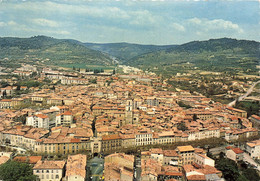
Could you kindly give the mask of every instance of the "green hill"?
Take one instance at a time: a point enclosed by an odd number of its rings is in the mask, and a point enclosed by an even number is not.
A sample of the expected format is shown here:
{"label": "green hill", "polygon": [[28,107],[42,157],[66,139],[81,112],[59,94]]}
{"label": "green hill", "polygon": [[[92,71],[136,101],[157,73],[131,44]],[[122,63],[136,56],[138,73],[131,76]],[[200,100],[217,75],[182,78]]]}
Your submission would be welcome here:
{"label": "green hill", "polygon": [[168,49],[145,54],[134,58],[130,60],[127,64],[132,66],[136,66],[143,69],[150,70],[170,75],[174,74],[178,72],[187,72],[197,70],[197,69],[202,70],[226,72],[234,71],[235,72],[244,72],[252,74],[257,74],[258,72],[256,66],[259,65],[260,52],[259,51],[260,43],[255,41],[240,40],[225,38],[220,39],[213,39],[206,41],[196,41],[173,47]]}
{"label": "green hill", "polygon": [[106,53],[113,56],[114,57],[118,58],[120,61],[125,63],[126,62],[131,59],[135,57],[143,54],[160,50],[164,50],[168,48],[174,47],[176,45],[161,45],[163,46],[155,45],[142,45],[138,44],[122,43],[108,43],[104,44],[92,43],[84,43],[86,47]]}
{"label": "green hill", "polygon": [[0,60],[8,60],[11,62],[15,61],[18,62],[32,62],[39,61],[42,63],[54,65],[60,65],[60,66],[72,64],[82,64],[105,65],[112,65],[112,60],[109,56],[102,53],[98,51],[90,49],[86,47],[80,42],[75,40],[59,39],[43,36],[36,36],[29,38],[12,38],[8,37],[4,38],[0,38]]}

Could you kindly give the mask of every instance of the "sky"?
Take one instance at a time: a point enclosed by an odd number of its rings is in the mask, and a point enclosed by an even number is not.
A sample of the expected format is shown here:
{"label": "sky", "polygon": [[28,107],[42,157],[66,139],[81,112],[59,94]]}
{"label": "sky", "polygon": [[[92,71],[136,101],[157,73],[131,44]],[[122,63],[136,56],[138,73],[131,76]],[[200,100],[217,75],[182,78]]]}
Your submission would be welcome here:
{"label": "sky", "polygon": [[65,39],[75,39],[84,42],[105,43],[126,42],[130,43],[162,45],[171,44],[180,44],[196,40],[205,40],[225,37],[260,41],[260,4],[259,0],[249,1],[235,0],[231,1],[225,0],[150,0],[105,0],[101,1],[93,0],[10,0],[0,0],[0,37],[29,37],[39,35],[52,36],[50,37]]}

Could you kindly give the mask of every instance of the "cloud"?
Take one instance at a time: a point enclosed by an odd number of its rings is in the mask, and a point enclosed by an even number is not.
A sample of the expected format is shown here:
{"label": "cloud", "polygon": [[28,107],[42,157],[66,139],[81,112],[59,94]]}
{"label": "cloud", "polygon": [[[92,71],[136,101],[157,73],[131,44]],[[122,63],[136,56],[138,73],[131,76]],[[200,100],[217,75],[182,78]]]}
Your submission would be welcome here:
{"label": "cloud", "polygon": [[173,23],[172,26],[174,29],[181,32],[185,32],[186,30],[184,26],[178,23]]}
{"label": "cloud", "polygon": [[131,20],[130,20],[129,24],[134,25],[140,25],[144,26],[147,25],[155,25],[160,23],[161,22],[161,18],[158,16],[156,16],[150,13],[149,11],[145,10],[143,11],[133,11],[129,12],[130,16],[131,16]]}
{"label": "cloud", "polygon": [[209,31],[224,31],[242,33],[244,32],[242,28],[237,24],[233,23],[230,21],[225,20],[221,19],[217,19],[209,20],[205,18],[201,18],[201,19],[195,17],[188,20],[187,23],[191,25],[195,28],[199,29],[202,31],[208,32]]}
{"label": "cloud", "polygon": [[14,21],[10,21],[6,24],[9,26],[17,26],[17,23]]}
{"label": "cloud", "polygon": [[0,27],[2,27],[6,25],[4,22],[0,22]]}
{"label": "cloud", "polygon": [[43,26],[54,27],[58,27],[59,25],[59,23],[55,21],[50,20],[41,18],[36,18],[38,19],[32,19],[32,22],[37,25]]}
{"label": "cloud", "polygon": [[245,3],[207,2],[198,2],[194,3],[171,1],[159,2],[137,1],[120,1],[122,2],[108,1],[104,2],[87,0],[29,0],[25,2],[14,0],[3,0],[0,6],[0,36],[33,36],[38,34],[42,34],[59,38],[73,38],[81,41],[102,42],[114,42],[123,41],[146,44],[173,44],[182,43],[194,40],[203,40],[213,38],[227,37],[259,40],[258,32],[259,24],[255,18],[258,14],[257,3]]}

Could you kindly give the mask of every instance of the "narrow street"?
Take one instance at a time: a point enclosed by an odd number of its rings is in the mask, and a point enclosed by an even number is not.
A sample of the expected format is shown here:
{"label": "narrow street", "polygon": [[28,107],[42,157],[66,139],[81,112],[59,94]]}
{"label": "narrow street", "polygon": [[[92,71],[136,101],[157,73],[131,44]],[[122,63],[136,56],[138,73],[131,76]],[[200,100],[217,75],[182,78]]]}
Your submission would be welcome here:
{"label": "narrow street", "polygon": [[140,181],[141,175],[141,158],[137,157],[135,157],[135,167],[134,165],[135,169],[135,174],[134,172],[135,179],[133,180],[138,181]]}

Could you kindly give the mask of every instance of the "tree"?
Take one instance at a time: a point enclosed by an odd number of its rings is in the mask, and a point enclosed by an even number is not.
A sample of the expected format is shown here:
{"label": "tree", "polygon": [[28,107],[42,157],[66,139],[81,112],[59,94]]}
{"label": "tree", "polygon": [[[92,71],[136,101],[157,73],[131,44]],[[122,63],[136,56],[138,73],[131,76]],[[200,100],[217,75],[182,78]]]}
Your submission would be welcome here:
{"label": "tree", "polygon": [[260,180],[260,177],[255,169],[251,168],[247,168],[249,169],[245,169],[243,172],[243,175],[249,180],[253,181],[254,180]]}
{"label": "tree", "polygon": [[97,83],[97,79],[90,79],[89,82],[95,84]]}
{"label": "tree", "polygon": [[219,170],[222,171],[224,177],[226,181],[235,181],[239,178],[240,174],[238,168],[236,164],[237,163],[232,160],[224,158],[221,159],[217,160],[216,165],[215,167]]}
{"label": "tree", "polygon": [[188,129],[187,128],[184,122],[179,123],[177,125],[177,129],[184,131]]}
{"label": "tree", "polygon": [[3,98],[5,98],[7,95],[7,93],[5,89],[2,94],[3,94]]}
{"label": "tree", "polygon": [[33,171],[31,166],[30,165],[26,163],[22,163],[13,161],[10,161],[5,163],[1,165],[0,166],[0,179],[6,181],[36,181],[37,176],[33,175]]}
{"label": "tree", "polygon": [[8,82],[2,81],[0,83],[2,88],[6,87],[10,85]]}
{"label": "tree", "polygon": [[199,118],[197,118],[197,114],[193,114],[193,121],[195,121]]}
{"label": "tree", "polygon": [[15,90],[20,91],[21,90],[21,86],[19,85],[17,85],[17,89]]}

